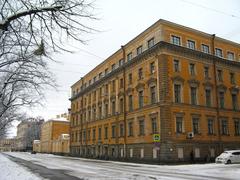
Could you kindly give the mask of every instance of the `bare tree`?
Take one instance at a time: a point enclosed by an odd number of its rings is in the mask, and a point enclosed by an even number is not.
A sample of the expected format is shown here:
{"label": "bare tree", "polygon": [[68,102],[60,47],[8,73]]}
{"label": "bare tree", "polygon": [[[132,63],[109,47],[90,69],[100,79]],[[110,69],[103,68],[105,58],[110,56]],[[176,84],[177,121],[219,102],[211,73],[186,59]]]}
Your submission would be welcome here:
{"label": "bare tree", "polygon": [[92,13],[93,9],[92,3],[85,0],[21,0],[17,1],[13,0],[0,0],[0,131],[6,128],[11,121],[19,116],[19,107],[28,106],[38,103],[42,98],[45,85],[55,86],[54,80],[48,68],[48,61],[51,57],[52,52],[67,51],[71,51],[66,46],[74,42],[86,43],[83,37],[85,33],[90,33],[96,31],[87,25],[90,20],[96,20]]}

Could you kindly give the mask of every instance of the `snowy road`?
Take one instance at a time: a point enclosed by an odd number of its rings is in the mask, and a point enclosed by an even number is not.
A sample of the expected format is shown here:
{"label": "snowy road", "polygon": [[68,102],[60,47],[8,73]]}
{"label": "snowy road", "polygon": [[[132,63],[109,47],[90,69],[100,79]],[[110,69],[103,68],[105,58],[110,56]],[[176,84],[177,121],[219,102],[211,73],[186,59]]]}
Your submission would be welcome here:
{"label": "snowy road", "polygon": [[[91,179],[106,180],[118,179],[122,180],[129,179],[133,180],[158,179],[162,179],[166,180],[173,179],[181,179],[214,180],[218,179],[223,180],[235,180],[239,179],[240,175],[240,164],[225,165],[221,164],[210,164],[178,165],[171,166],[165,165],[152,165],[129,163],[95,160],[84,159],[80,158],[68,157],[56,156],[48,154],[38,154],[20,153],[12,152],[6,154],[11,156],[4,156],[28,168],[32,173],[36,173],[44,178],[51,179],[51,180],[58,179],[76,179],[76,177],[80,179]],[[0,155],[0,161],[2,160]],[[1,174],[0,177],[1,180]]]}

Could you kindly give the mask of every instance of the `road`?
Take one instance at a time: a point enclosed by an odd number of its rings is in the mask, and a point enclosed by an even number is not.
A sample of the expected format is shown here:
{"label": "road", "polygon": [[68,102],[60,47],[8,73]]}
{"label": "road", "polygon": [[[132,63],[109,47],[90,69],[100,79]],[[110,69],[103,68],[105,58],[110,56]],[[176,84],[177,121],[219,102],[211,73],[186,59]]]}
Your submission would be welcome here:
{"label": "road", "polygon": [[48,154],[40,154],[18,153],[11,152],[11,153],[4,154],[11,160],[19,164],[28,168],[31,172],[36,173],[42,177],[47,179],[54,180],[61,180],[65,179],[69,180],[82,179],[103,179],[101,180],[110,179],[135,179],[139,180],[144,179],[152,179],[150,180],[158,179],[162,179],[166,180],[171,179],[180,179],[213,180],[235,180],[239,179],[240,175],[240,164],[233,164],[229,165],[219,164],[205,164],[183,165],[150,165],[144,164],[128,163],[109,161],[95,160],[79,158],[70,157],[56,156]]}

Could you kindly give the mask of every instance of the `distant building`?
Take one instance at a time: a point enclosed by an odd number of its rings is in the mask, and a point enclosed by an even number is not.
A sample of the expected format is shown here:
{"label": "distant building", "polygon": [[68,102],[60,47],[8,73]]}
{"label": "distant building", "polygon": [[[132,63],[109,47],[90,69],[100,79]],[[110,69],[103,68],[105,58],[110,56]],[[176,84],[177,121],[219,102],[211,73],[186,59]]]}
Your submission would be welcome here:
{"label": "distant building", "polygon": [[72,86],[71,108],[70,149],[72,155],[87,157],[105,157],[133,161],[166,162],[189,161],[193,155],[195,160],[203,161],[209,157],[213,158],[226,149],[236,149],[240,147],[240,44],[201,31],[163,20],[159,20],[140,34],[119,49],[104,61],[89,72]]}
{"label": "distant building", "polygon": [[44,121],[43,120],[39,120],[32,118],[25,120],[20,123],[17,127],[17,134],[16,141],[17,139],[16,145],[16,149],[19,151],[25,151],[32,150],[33,148],[33,140],[38,139],[40,139],[40,132],[41,126]]}
{"label": "distant building", "polygon": [[15,151],[16,149],[16,139],[14,138],[10,138],[12,139],[0,139],[0,152],[7,151]]}
{"label": "distant building", "polygon": [[37,152],[41,152],[41,141],[39,140],[34,140],[33,143],[33,151]]}
{"label": "distant building", "polygon": [[60,155],[69,154],[69,149],[70,149],[69,145],[70,141],[70,137],[69,134],[61,134],[57,140],[53,140],[53,146],[52,153],[57,154],[62,154]]}
{"label": "distant building", "polygon": [[69,134],[69,121],[64,118],[60,118],[58,119],[53,119],[46,122],[42,125],[41,132],[41,139],[40,137],[41,143],[41,152],[46,153],[52,153],[53,151],[53,142],[59,139],[59,136],[62,134]]}

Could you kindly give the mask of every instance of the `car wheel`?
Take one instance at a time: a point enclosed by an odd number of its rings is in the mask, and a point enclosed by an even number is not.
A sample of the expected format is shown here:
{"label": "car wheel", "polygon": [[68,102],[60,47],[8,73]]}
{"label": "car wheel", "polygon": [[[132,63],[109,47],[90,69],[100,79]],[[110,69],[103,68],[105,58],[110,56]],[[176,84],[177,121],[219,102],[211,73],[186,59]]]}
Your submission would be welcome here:
{"label": "car wheel", "polygon": [[226,164],[231,164],[231,160],[227,160]]}

